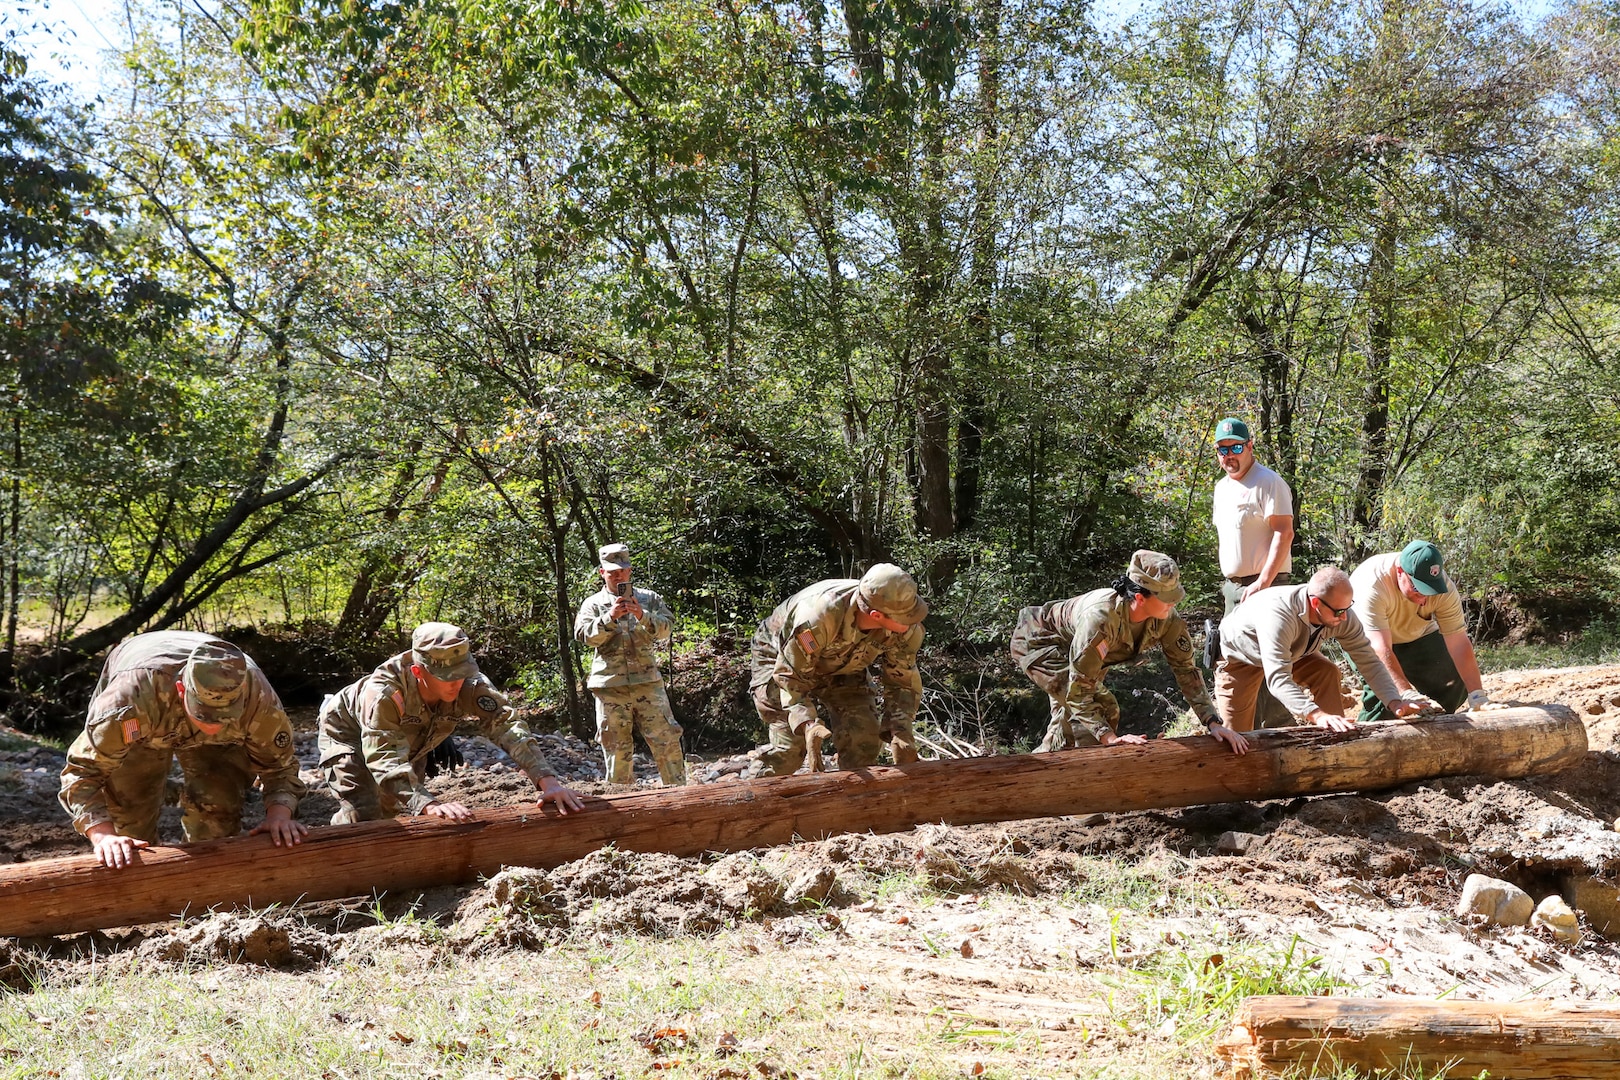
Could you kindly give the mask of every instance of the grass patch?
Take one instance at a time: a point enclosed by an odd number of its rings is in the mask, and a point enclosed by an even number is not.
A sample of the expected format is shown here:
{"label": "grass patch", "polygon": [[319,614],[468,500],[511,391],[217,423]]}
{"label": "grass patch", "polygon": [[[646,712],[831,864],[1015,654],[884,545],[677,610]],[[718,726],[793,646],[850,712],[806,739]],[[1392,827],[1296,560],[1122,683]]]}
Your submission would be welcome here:
{"label": "grass patch", "polygon": [[1018,1045],[1018,1037],[960,1017],[918,1018],[911,1033],[874,1042],[872,1020],[892,1013],[892,1003],[850,977],[849,986],[780,971],[752,954],[734,934],[719,938],[582,942],[550,950],[447,963],[409,950],[378,950],[301,975],[231,965],[157,965],[127,957],[70,972],[59,967],[32,993],[0,994],[0,1077],[259,1077],[461,1076],[690,1077],[903,1077],[931,1080],[964,1076],[963,1053],[983,1054],[986,1077],[1029,1075],[1029,1070],[991,1061],[988,1054]]}
{"label": "grass patch", "polygon": [[1132,1005],[1118,1016],[1128,1028],[1173,1035],[1187,1042],[1204,1043],[1229,1026],[1232,1013],[1244,998],[1257,995],[1324,996],[1352,985],[1326,970],[1319,955],[1311,954],[1296,935],[1285,947],[1238,940],[1223,943],[1202,943],[1191,948],[1170,948],[1149,953],[1129,969],[1123,986],[1132,991]]}

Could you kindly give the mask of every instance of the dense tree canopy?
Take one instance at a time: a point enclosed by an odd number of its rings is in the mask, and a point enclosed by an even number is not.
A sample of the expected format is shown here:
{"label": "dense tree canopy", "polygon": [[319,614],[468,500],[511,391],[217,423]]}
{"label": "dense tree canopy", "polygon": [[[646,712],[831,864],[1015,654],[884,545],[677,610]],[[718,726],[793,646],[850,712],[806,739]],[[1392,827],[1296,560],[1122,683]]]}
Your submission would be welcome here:
{"label": "dense tree canopy", "polygon": [[566,631],[599,543],[626,539],[692,631],[747,631],[758,614],[804,582],[889,557],[927,579],[943,638],[996,639],[1021,604],[1102,584],[1137,546],[1166,549],[1212,594],[1209,433],[1220,415],[1248,416],[1300,505],[1296,559],[1347,561],[1421,534],[1443,545],[1465,589],[1611,588],[1619,523],[1615,346],[1620,7],[1570,2],[1531,26],[1503,4],[1436,0],[1258,5],[1232,0],[1162,0],[1117,27],[1050,0],[846,0],[830,5],[709,0],[206,0],[198,6],[152,4],[124,58],[128,92],[86,111],[61,108],[8,51],[0,85],[0,379],[5,380],[8,596],[34,602],[50,626],[36,674],[142,627],[261,608],[374,636],[424,614],[453,617],[525,652],[538,682],[574,694]]}

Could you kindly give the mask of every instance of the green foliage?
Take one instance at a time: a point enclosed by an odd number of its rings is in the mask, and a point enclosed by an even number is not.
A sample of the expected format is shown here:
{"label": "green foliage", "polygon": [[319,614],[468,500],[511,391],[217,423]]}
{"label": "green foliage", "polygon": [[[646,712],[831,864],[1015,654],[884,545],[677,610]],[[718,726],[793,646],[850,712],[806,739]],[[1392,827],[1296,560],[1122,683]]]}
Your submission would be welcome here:
{"label": "green foliage", "polygon": [[758,617],[805,583],[894,558],[927,579],[939,637],[995,646],[1022,605],[1099,586],[1140,546],[1180,558],[1196,604],[1215,600],[1209,427],[1231,412],[1255,421],[1263,454],[1295,487],[1298,564],[1354,560],[1422,533],[1440,542],[1467,591],[1534,589],[1574,575],[1601,591],[1614,579],[1616,210],[1615,27],[1575,5],[1531,29],[1501,5],[1259,6],[1220,0],[1164,0],[1115,28],[1051,0],[893,0],[801,7],[618,2],[258,0],[241,8],[132,10],[136,39],[122,61],[130,91],[69,122],[8,62],[0,124],[9,229],[56,254],[29,262],[34,318],[4,360],[29,395],[14,541],[24,587],[52,610],[51,642],[81,642],[91,609],[125,608],[131,627],[200,619],[214,605],[336,619],[346,635],[383,638],[428,615],[463,619],[526,680],[567,698],[580,668],[566,641],[599,544],[623,539],[684,620],[744,640]]}

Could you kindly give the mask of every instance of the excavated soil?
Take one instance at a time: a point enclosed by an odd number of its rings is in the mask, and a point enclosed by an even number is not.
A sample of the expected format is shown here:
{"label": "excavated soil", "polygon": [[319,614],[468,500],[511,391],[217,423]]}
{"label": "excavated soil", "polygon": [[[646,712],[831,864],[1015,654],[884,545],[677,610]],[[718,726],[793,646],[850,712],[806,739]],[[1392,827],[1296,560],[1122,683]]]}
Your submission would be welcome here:
{"label": "excavated soil", "polygon": [[[219,913],[185,923],[0,946],[0,985],[25,986],[41,964],[110,953],[166,963],[227,962],[297,969],[338,961],[384,946],[453,954],[543,948],[574,935],[705,935],[730,927],[758,925],[782,945],[816,932],[873,922],[888,880],[915,880],[950,895],[1084,896],[1105,855],[1116,865],[1157,867],[1185,890],[1202,890],[1251,920],[1250,932],[1298,934],[1355,971],[1367,953],[1408,954],[1397,989],[1436,984],[1460,965],[1516,986],[1561,963],[1592,993],[1620,978],[1620,950],[1595,933],[1620,936],[1620,666],[1503,673],[1486,679],[1494,699],[1503,703],[1565,703],[1584,716],[1592,746],[1583,764],[1560,775],[1515,781],[1459,776],[1373,793],[957,828],[932,826],[888,836],[846,836],[785,848],[698,859],[606,849],[550,871],[512,868],[475,887],[245,914]],[[0,750],[0,862],[84,851],[54,799],[61,754],[47,748]],[[1514,880],[1537,898],[1558,891],[1582,911],[1588,937],[1577,962],[1525,930],[1472,938],[1448,921],[1466,874],[1478,871]],[[440,796],[485,808],[533,798],[532,784],[501,761],[498,751],[469,739],[470,766],[430,781]],[[581,790],[602,791],[599,760],[583,744],[549,735],[548,751]],[[318,824],[333,806],[312,769],[303,817]],[[1006,950],[1035,958],[1051,943],[1025,942],[1009,929]],[[308,716],[301,716],[300,754],[314,750]],[[165,811],[164,839],[178,839],[176,810]],[[1073,928],[1097,923],[1071,913]]]}

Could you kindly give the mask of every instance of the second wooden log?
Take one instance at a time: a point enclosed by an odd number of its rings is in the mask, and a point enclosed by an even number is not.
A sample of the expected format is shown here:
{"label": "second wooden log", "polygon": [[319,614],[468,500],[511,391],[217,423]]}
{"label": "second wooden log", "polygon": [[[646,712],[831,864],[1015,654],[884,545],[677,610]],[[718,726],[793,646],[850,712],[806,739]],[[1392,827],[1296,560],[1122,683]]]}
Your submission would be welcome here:
{"label": "second wooden log", "polygon": [[929,821],[961,825],[1096,812],[1114,812],[1384,788],[1438,776],[1480,774],[1508,778],[1561,770],[1579,762],[1586,752],[1586,729],[1570,710],[1556,706],[1519,708],[1421,722],[1372,725],[1342,734],[1295,728],[1254,733],[1252,752],[1239,757],[1207,735],[1045,754],[1011,755],[658,790],[587,800],[585,811],[565,817],[527,805],[484,811],[465,824],[424,817],[318,829],[299,847],[275,848],[265,836],[147,849],[130,868],[107,870],[88,855],[0,866],[0,936],[54,934],[150,922],[224,905],[286,903],[468,882],[510,865],[553,867],[612,843],[629,850],[687,855],[742,850],[849,832],[898,832]]}
{"label": "second wooden log", "polygon": [[1216,1047],[1233,1080],[1255,1080],[1282,1075],[1330,1075],[1347,1065],[1369,1073],[1397,1069],[1409,1074],[1475,1077],[1486,1071],[1493,1080],[1595,1080],[1620,1076],[1620,1009],[1612,1005],[1541,1002],[1504,1003],[1279,996],[1247,998],[1238,1008],[1231,1031]]}

